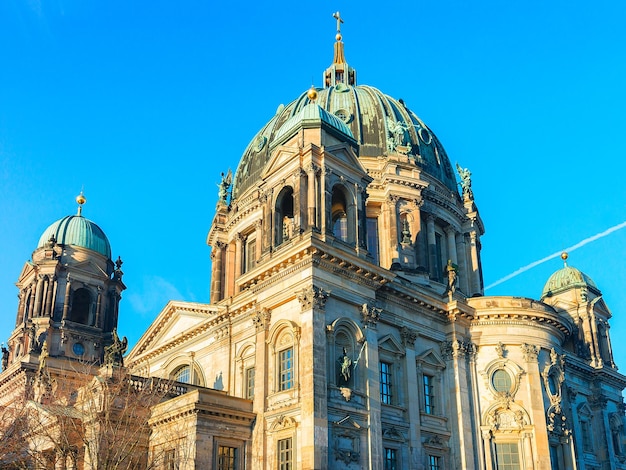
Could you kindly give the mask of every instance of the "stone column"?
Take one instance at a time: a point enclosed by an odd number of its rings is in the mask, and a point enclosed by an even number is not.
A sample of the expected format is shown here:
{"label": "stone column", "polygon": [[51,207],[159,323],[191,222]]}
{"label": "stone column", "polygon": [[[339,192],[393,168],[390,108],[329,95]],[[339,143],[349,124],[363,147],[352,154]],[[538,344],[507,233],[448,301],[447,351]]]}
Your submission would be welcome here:
{"label": "stone column", "polygon": [[324,166],[321,172],[320,178],[321,202],[320,206],[321,220],[321,226],[320,228],[323,234],[330,233],[332,232],[331,207],[331,200],[332,194],[330,189],[328,186],[328,177],[333,172],[329,168]]}
{"label": "stone column", "polygon": [[430,277],[433,279],[440,279],[440,273],[437,273],[436,270],[438,264],[436,259],[437,255],[436,245],[435,226],[435,218],[431,215],[427,215],[427,240],[428,248],[429,270]]}
{"label": "stone column", "polygon": [[53,294],[56,290],[56,276],[52,275],[48,275],[48,279],[46,297],[44,309],[44,315],[49,317],[53,317],[54,312],[52,306]]}
{"label": "stone column", "polygon": [[484,470],[493,470],[494,468],[492,450],[492,441],[491,443],[492,435],[491,430],[483,429],[481,433],[483,441],[483,450],[485,458],[484,465],[485,463]]}
{"label": "stone column", "polygon": [[400,332],[406,353],[407,375],[406,383],[408,395],[408,400],[406,400],[406,405],[408,409],[408,415],[410,426],[409,446],[410,456],[410,461],[409,468],[418,468],[420,464],[420,458],[422,454],[421,435],[420,428],[421,430],[420,416],[421,408],[419,399],[415,398],[419,396],[420,384],[417,373],[415,347],[415,342],[417,338],[417,332],[407,327],[403,327]]}
{"label": "stone column", "polygon": [[257,306],[256,310],[252,313],[252,321],[256,329],[255,362],[255,376],[254,391],[253,410],[257,417],[257,423],[253,430],[252,443],[252,463],[251,468],[256,469],[260,469],[265,468],[265,461],[268,457],[265,453],[266,449],[266,432],[265,434],[266,421],[264,415],[268,391],[268,381],[273,379],[268,377],[268,356],[267,352],[268,348],[266,344],[267,334],[271,320],[271,313],[268,309]]}
{"label": "stone column", "polygon": [[33,314],[33,317],[39,317],[41,314],[41,310],[43,298],[44,280],[45,276],[41,274],[38,277],[35,290],[35,306]]}
{"label": "stone column", "polygon": [[475,354],[476,348],[474,344],[469,342],[460,340],[453,333],[451,341],[445,342],[442,346],[442,352],[449,365],[446,369],[449,384],[454,384],[450,388],[449,402],[451,406],[453,419],[450,424],[452,434],[451,441],[454,449],[458,449],[458,454],[454,456],[458,467],[469,470],[474,468],[474,447],[472,415],[464,411],[471,409],[469,397],[471,393],[468,379],[467,360],[467,354]]}
{"label": "stone column", "polygon": [[[538,362],[539,347],[533,344],[523,343],[521,349],[525,364],[526,374],[526,380],[522,381],[527,387],[525,391],[527,403],[531,404],[527,408],[531,417],[531,421],[537,429],[546,431],[547,427],[545,407],[542,396],[537,394],[537,390],[542,390],[543,385]],[[541,432],[536,434],[535,439],[536,454],[538,461],[534,462],[535,466],[541,467],[542,465],[549,466],[550,445],[547,438],[547,433]],[[522,390],[518,391],[521,395]]]}
{"label": "stone column", "polygon": [[20,324],[24,322],[25,304],[25,299],[27,298],[27,294],[23,288],[18,295],[19,301],[18,306],[18,310],[16,322],[16,327],[20,325]]}
{"label": "stone column", "polygon": [[329,293],[312,286],[298,293],[298,298],[301,308],[301,339],[299,353],[301,367],[299,375],[301,408],[303,412],[301,416],[301,424],[303,431],[300,436],[300,458],[307,463],[304,468],[323,468],[328,464],[329,442],[327,399],[328,390],[327,381],[327,363],[325,306]]}
{"label": "stone column", "polygon": [[239,285],[237,279],[241,276],[242,268],[242,259],[243,251],[242,247],[243,243],[243,238],[240,232],[235,235],[234,272],[234,280],[233,278],[234,286],[234,294],[239,293]]}
{"label": "stone column", "polygon": [[223,282],[222,284],[223,272],[222,262],[223,256],[223,250],[224,244],[218,241],[212,248],[211,256],[212,264],[211,289],[210,296],[210,303],[218,303],[223,297]]}
{"label": "stone column", "polygon": [[316,222],[315,183],[315,165],[311,163],[307,169],[307,228],[313,228],[316,226]]}
{"label": "stone column", "polygon": [[470,277],[468,268],[467,257],[467,248],[465,238],[465,234],[461,233],[457,237],[457,255],[459,270],[459,287],[462,292],[467,295],[471,295],[469,285],[470,287]]}
{"label": "stone column", "polygon": [[101,327],[101,323],[102,295],[102,287],[98,286],[97,288],[98,294],[97,292],[96,314],[95,325],[96,329]]}
{"label": "stone column", "polygon": [[368,427],[367,432],[368,440],[367,444],[369,456],[369,468],[366,462],[364,467],[374,470],[383,470],[383,450],[380,393],[380,367],[378,347],[378,338],[376,327],[382,311],[382,309],[367,304],[363,304],[361,308],[361,312],[364,334],[366,343],[364,348],[365,358],[364,370],[367,400],[369,412],[367,417],[368,419]]}
{"label": "stone column", "polygon": [[256,248],[255,251],[255,265],[261,258],[262,251],[263,221],[258,219],[255,223]]}
{"label": "stone column", "polygon": [[306,199],[306,197],[304,193],[306,188],[304,188],[303,180],[306,174],[302,168],[297,168],[292,177],[293,185],[293,210],[294,224],[292,237],[299,235],[305,226],[306,208],[303,203]]}
{"label": "stone column", "polygon": [[458,260],[456,248],[456,234],[455,230],[452,226],[448,226],[445,231],[446,231],[447,242],[448,250],[448,258],[453,263],[458,265]]}
{"label": "stone column", "polygon": [[65,294],[64,301],[62,320],[65,321],[68,319],[69,309],[70,304],[71,286],[71,282],[69,274],[68,274],[66,278]]}
{"label": "stone column", "polygon": [[467,294],[470,296],[481,293],[480,272],[479,260],[478,245],[478,237],[476,231],[472,230],[470,233],[471,267],[471,271],[470,292]]}

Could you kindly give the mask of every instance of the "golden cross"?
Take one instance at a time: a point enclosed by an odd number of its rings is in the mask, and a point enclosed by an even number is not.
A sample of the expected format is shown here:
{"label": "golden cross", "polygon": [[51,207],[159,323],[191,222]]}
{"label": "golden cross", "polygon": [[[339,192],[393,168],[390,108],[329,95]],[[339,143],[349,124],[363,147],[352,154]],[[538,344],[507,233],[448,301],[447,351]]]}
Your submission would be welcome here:
{"label": "golden cross", "polygon": [[337,32],[340,33],[341,23],[343,23],[344,22],[342,18],[340,16],[340,12],[338,11],[332,14],[333,18],[335,18],[337,21]]}

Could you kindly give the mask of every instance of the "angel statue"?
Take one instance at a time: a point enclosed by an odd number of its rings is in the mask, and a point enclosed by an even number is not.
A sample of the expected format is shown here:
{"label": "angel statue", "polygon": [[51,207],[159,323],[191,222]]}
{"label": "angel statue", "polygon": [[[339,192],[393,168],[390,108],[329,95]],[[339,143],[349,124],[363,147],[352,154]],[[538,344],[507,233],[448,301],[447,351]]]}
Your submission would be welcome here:
{"label": "angel statue", "polygon": [[218,184],[219,191],[218,196],[220,202],[227,203],[228,192],[232,183],[232,171],[229,169],[226,175],[222,172],[221,174],[222,180],[221,178],[221,183]]}
{"label": "angel statue", "polygon": [[457,162],[456,167],[461,180],[462,193],[465,199],[473,199],[473,192],[471,188],[471,173],[468,168],[463,169]]}

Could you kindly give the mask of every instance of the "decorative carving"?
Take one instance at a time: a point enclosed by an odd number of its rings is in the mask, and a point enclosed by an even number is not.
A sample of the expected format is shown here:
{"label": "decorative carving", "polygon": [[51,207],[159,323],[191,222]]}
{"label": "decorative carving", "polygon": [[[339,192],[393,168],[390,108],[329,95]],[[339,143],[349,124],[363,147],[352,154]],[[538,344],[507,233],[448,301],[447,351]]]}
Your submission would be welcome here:
{"label": "decorative carving", "polygon": [[271,317],[271,313],[269,309],[265,308],[261,308],[256,310],[252,318],[252,321],[257,331],[257,332],[263,329],[267,330],[269,328]]}
{"label": "decorative carving", "polygon": [[402,342],[405,347],[410,346],[408,347],[413,347],[418,335],[416,331],[407,327],[402,327],[400,331]]}
{"label": "decorative carving", "polygon": [[366,303],[364,303],[361,308],[362,322],[365,328],[370,327],[375,328],[378,321],[379,321],[381,313],[382,313],[382,309],[374,306],[370,306]]}
{"label": "decorative carving", "polygon": [[393,152],[398,147],[403,145],[405,141],[405,133],[409,127],[406,123],[399,121],[392,121],[391,119],[387,119],[386,122],[389,135],[387,141],[387,151]]}
{"label": "decorative carving", "polygon": [[505,345],[501,342],[499,342],[495,347],[496,352],[499,358],[504,358],[504,357],[506,354],[507,350]]}
{"label": "decorative carving", "polygon": [[346,387],[340,387],[339,389],[341,394],[348,403],[351,399],[352,391],[350,388]]}
{"label": "decorative carving", "polygon": [[477,349],[475,344],[471,342],[467,341],[453,340],[455,341],[447,341],[443,342],[440,346],[443,357],[447,360],[458,357],[464,357],[467,355],[471,356],[475,355]]}
{"label": "decorative carving", "polygon": [[297,296],[298,300],[301,305],[301,311],[303,312],[312,308],[320,310],[324,310],[326,302],[330,294],[330,291],[324,291],[323,289],[312,286],[302,290]]}
{"label": "decorative carving", "polygon": [[522,352],[525,362],[533,362],[537,361],[539,351],[539,347],[535,345],[527,343],[522,343],[521,348]]}
{"label": "decorative carving", "polygon": [[226,325],[219,327],[215,330],[214,334],[215,336],[215,340],[219,340],[225,338],[229,336],[229,327]]}

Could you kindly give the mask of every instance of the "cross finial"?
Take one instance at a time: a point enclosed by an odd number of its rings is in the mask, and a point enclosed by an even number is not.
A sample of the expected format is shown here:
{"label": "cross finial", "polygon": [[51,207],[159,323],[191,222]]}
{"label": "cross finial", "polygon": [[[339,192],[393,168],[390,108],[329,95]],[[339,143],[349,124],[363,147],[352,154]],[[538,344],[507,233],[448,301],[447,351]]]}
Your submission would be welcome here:
{"label": "cross finial", "polygon": [[340,33],[341,26],[342,25],[340,24],[344,22],[340,15],[340,12],[338,11],[332,14],[333,18],[335,18],[337,21],[337,33]]}

